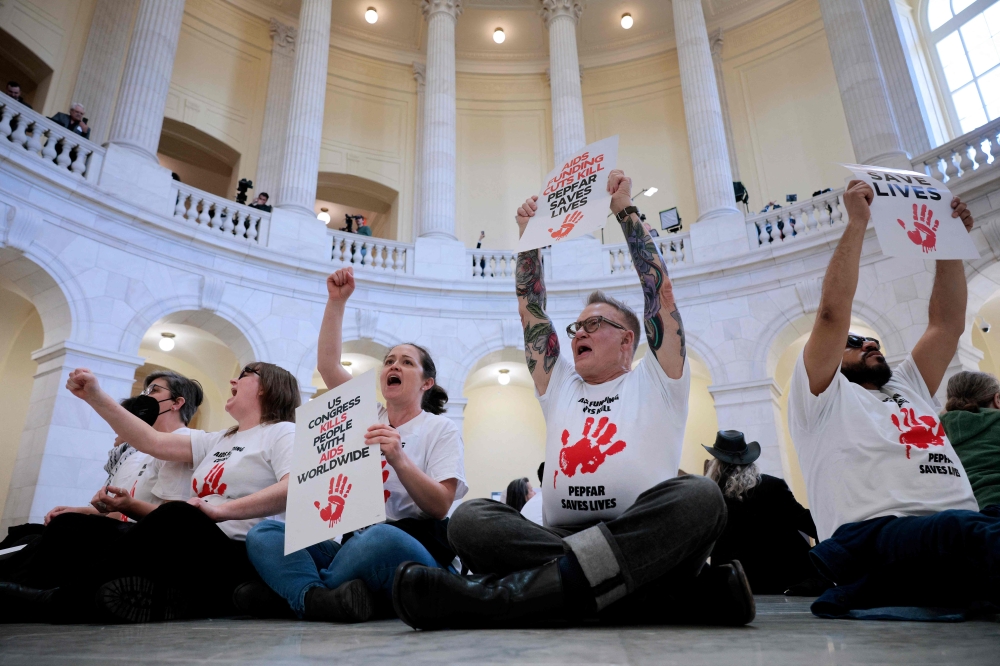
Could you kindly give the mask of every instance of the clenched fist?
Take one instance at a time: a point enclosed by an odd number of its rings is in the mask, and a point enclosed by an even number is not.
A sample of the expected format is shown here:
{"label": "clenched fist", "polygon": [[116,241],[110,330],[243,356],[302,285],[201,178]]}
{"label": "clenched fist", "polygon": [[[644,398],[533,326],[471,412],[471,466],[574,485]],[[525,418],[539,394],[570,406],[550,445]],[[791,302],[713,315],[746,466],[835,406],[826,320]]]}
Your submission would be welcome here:
{"label": "clenched fist", "polygon": [[632,204],[631,188],[632,184],[631,178],[627,177],[622,170],[616,169],[610,172],[607,183],[607,190],[612,196],[610,207],[611,211],[616,214]]}
{"label": "clenched fist", "polygon": [[69,376],[66,387],[73,395],[88,402],[100,395],[101,389],[98,380],[90,370],[85,368],[79,368],[72,371]]}
{"label": "clenched fist", "polygon": [[355,287],[355,283],[353,273],[353,268],[348,267],[337,270],[328,277],[326,283],[330,300],[335,301],[346,302],[354,291]]}
{"label": "clenched fist", "polygon": [[537,210],[537,195],[534,195],[525,201],[518,209],[516,215],[516,219],[519,229],[519,238],[523,233],[527,225],[530,218],[534,216]]}
{"label": "clenched fist", "polygon": [[857,220],[866,224],[870,217],[870,205],[874,198],[874,193],[872,189],[868,184],[861,180],[853,179],[849,183],[844,195],[844,204],[848,214],[848,221]]}

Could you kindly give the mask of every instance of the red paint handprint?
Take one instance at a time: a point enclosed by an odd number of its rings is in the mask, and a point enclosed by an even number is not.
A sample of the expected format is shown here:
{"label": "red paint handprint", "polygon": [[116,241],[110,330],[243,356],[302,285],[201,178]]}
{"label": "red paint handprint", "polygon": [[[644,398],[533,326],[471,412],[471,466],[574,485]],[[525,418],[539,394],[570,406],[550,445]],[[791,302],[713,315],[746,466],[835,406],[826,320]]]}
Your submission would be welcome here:
{"label": "red paint handprint", "polygon": [[352,485],[348,483],[348,478],[342,474],[338,474],[336,479],[331,477],[328,495],[328,502],[326,507],[321,508],[321,504],[318,500],[314,502],[314,506],[320,510],[320,518],[328,522],[328,526],[331,527],[340,521],[342,516],[347,496],[349,495]]}
{"label": "red paint handprint", "polygon": [[552,238],[560,239],[568,235],[583,217],[583,213],[577,210],[570,214],[564,219],[562,224],[558,229],[554,230],[551,228],[548,229]]}
{"label": "red paint handprint", "polygon": [[932,416],[917,416],[912,408],[902,408],[903,418],[901,423],[899,418],[894,413],[891,417],[893,423],[900,431],[899,443],[906,446],[906,458],[910,459],[910,447],[915,446],[920,449],[927,449],[930,445],[943,446],[945,433],[943,425]]}
{"label": "red paint handprint", "polygon": [[208,495],[223,495],[228,485],[220,482],[224,471],[224,463],[217,463],[209,470],[204,479],[201,490],[199,490],[196,478],[192,480],[193,490],[198,498],[202,498]]}
{"label": "red paint handprint", "polygon": [[[925,254],[936,250],[936,232],[940,224],[939,220],[935,219],[933,211],[925,205],[920,205],[919,210],[917,204],[913,204],[913,222],[914,230],[907,230],[907,236],[914,244],[919,245]],[[908,226],[903,220],[897,219],[898,224],[905,230]]]}
{"label": "red paint handprint", "polygon": [[[387,463],[386,459],[381,461],[382,473],[382,480],[384,484],[389,478],[389,472],[386,468]],[[384,489],[384,501],[387,502],[391,495],[391,491]]]}
{"label": "red paint handprint", "polygon": [[575,475],[578,469],[583,473],[593,473],[603,464],[608,456],[621,452],[627,445],[622,439],[611,443],[617,431],[617,426],[609,421],[608,417],[602,417],[598,423],[596,428],[591,432],[594,422],[594,417],[588,417],[585,422],[583,436],[574,444],[568,445],[569,432],[565,429],[562,435],[562,441],[563,447],[560,452],[559,461],[560,468],[566,476],[571,477]]}

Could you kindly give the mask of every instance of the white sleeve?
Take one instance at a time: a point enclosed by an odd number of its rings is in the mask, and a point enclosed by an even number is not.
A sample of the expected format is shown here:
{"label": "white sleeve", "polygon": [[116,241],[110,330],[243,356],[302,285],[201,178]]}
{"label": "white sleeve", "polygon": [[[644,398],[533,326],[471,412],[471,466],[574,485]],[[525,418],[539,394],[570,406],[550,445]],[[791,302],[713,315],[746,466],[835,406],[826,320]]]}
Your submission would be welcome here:
{"label": "white sleeve", "polygon": [[544,414],[547,412],[547,405],[551,402],[556,402],[556,397],[576,371],[570,359],[566,358],[565,354],[560,353],[555,362],[546,391],[544,395],[539,394],[536,386],[535,394],[541,405]]}
{"label": "white sleeve", "polygon": [[196,469],[201,463],[217,445],[224,436],[226,431],[220,431],[209,433],[199,430],[195,430],[190,433],[191,440],[192,460],[192,466]]}
{"label": "white sleeve", "polygon": [[912,391],[929,403],[934,404],[934,398],[929,391],[922,375],[911,354],[907,356],[893,371],[892,377],[886,386],[892,388],[892,385],[897,385],[903,387]]}
{"label": "white sleeve", "polygon": [[646,383],[655,387],[664,401],[668,410],[678,418],[681,423],[686,423],[689,401],[691,377],[690,364],[686,358],[684,363],[681,378],[675,379],[668,377],[652,351],[648,351],[635,370],[640,373],[636,376]]}
{"label": "white sleeve", "polygon": [[462,499],[468,491],[465,477],[464,460],[464,445],[458,428],[448,417],[438,416],[433,433],[433,441],[428,443],[426,459],[426,469],[422,470],[433,480],[439,482],[453,478],[458,481],[454,500]]}
{"label": "white sleeve", "polygon": [[290,422],[281,422],[271,426],[269,435],[270,462],[277,481],[290,473],[295,436],[295,424]]}
{"label": "white sleeve", "polygon": [[828,388],[818,396],[813,395],[810,388],[808,375],[804,363],[804,352],[801,352],[796,362],[793,372],[789,390],[788,413],[789,421],[807,432],[814,432],[822,427],[832,410],[832,406],[843,387],[843,383],[848,381],[838,369]]}

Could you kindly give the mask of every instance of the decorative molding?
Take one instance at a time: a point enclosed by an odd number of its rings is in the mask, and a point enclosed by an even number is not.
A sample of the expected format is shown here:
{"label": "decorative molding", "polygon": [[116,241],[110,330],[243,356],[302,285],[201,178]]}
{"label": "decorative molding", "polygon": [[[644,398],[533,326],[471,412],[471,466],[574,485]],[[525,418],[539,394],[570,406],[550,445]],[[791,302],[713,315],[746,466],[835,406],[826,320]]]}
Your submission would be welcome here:
{"label": "decorative molding", "polygon": [[21,252],[26,252],[40,231],[43,223],[42,216],[38,211],[22,206],[10,206],[7,211],[6,220],[6,231],[4,239],[6,245]]}
{"label": "decorative molding", "polygon": [[547,28],[553,19],[563,16],[569,16],[576,24],[582,14],[584,7],[584,3],[580,0],[541,0],[541,6],[539,12]]}
{"label": "decorative molding", "polygon": [[269,31],[272,41],[272,50],[283,55],[293,56],[295,51],[295,44],[297,37],[297,28],[283,24],[274,18],[270,18]]}
{"label": "decorative molding", "polygon": [[220,277],[209,275],[204,277],[201,284],[200,303],[202,309],[216,314],[220,308],[226,281]]}
{"label": "decorative molding", "polygon": [[818,310],[822,289],[822,280],[818,277],[805,280],[795,283],[795,290],[805,313],[810,313]]}
{"label": "decorative molding", "polygon": [[356,312],[356,318],[359,337],[365,339],[374,339],[378,329],[379,312],[377,310],[359,309]]}
{"label": "decorative molding", "polygon": [[504,347],[509,347],[518,348],[522,347],[524,343],[523,330],[519,319],[508,318],[501,321],[502,333],[502,339]]}
{"label": "decorative molding", "polygon": [[418,90],[423,89],[426,81],[426,64],[418,62],[413,62],[413,77],[417,84]]}
{"label": "decorative molding", "polygon": [[724,39],[723,38],[723,31],[721,27],[710,33],[709,37],[710,49],[712,54],[713,60],[722,60],[722,52]]}
{"label": "decorative molding", "polygon": [[[550,67],[546,67],[545,72],[546,82],[551,86],[551,71]],[[582,65],[580,65],[579,68],[580,81],[582,84],[584,77],[584,69]]]}
{"label": "decorative molding", "polygon": [[463,12],[463,0],[421,0],[420,4],[420,8],[423,15],[428,21],[432,14],[442,12],[449,14],[453,19],[457,20]]}

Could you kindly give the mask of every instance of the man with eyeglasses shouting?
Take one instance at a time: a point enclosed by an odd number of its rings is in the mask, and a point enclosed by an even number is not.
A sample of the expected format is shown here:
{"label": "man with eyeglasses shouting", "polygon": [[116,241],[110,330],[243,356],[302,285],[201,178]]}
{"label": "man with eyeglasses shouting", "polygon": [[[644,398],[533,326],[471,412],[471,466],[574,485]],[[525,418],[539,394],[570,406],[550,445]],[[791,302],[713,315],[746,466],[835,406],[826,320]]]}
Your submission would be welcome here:
{"label": "man with eyeglasses shouting", "polygon": [[[933,398],[954,355],[964,326],[968,290],[962,260],[937,261],[925,332],[904,360],[894,370],[889,367],[877,339],[850,333],[852,303],[858,284],[862,247],[874,194],[866,183],[853,179],[843,197],[849,220],[827,268],[813,330],[793,371],[788,408],[790,432],[806,482],[809,504],[821,542],[810,553],[819,570],[837,585],[813,603],[813,613],[825,617],[899,617],[918,620],[913,611],[869,611],[877,607],[962,607],[977,601],[1000,600],[996,583],[1000,578],[1000,520],[982,515],[959,459],[945,433]],[[966,205],[955,196],[947,210],[970,230],[974,221]]]}
{"label": "man with eyeglasses shouting", "polygon": [[[754,601],[739,563],[713,569],[702,567],[726,521],[726,505],[717,485],[701,476],[677,477],[687,415],[690,380],[683,326],[665,264],[631,200],[631,180],[616,169],[608,177],[611,207],[623,229],[644,295],[644,327],[650,352],[632,369],[640,333],[639,319],[627,305],[598,291],[591,294],[578,319],[566,329],[572,343],[567,359],[548,314],[540,250],[525,251],[517,256],[516,287],[529,367],[546,421],[547,433],[543,505],[544,526],[535,524],[504,503],[481,499],[464,502],[454,513],[447,533],[463,564],[480,577],[467,578],[410,563],[402,563],[395,576],[394,603],[400,618],[416,628],[525,626],[555,622],[572,624],[593,619],[617,623],[690,621],[742,625],[754,619]],[[533,196],[518,209],[516,219],[521,232],[539,208]]]}

